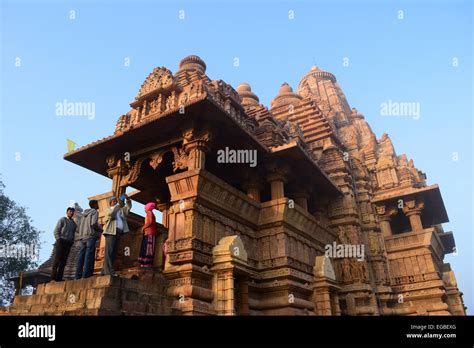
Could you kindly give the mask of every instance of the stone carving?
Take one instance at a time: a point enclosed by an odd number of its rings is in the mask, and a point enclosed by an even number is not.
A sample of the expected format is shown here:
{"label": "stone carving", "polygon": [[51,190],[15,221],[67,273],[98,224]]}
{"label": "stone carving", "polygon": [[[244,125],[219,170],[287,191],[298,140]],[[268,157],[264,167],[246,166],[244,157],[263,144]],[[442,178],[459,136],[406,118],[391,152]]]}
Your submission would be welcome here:
{"label": "stone carving", "polygon": [[138,94],[137,99],[147,94],[156,90],[161,90],[170,88],[173,84],[174,80],[173,74],[166,68],[162,67],[160,68],[155,68],[142,85]]}

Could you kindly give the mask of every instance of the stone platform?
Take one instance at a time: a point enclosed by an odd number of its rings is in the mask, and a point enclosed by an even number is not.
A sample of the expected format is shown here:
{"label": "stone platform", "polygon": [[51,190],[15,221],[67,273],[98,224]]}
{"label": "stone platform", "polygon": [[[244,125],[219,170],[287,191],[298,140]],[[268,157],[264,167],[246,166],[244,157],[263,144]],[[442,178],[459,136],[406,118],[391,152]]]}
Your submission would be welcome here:
{"label": "stone platform", "polygon": [[116,276],[93,276],[87,279],[75,280],[68,280],[60,282],[52,282],[38,285],[34,294],[26,296],[16,296],[12,306],[0,308],[0,315],[166,315],[181,314],[176,310],[172,308],[172,299],[166,296],[167,281],[160,271],[152,270],[129,269],[120,273]]}

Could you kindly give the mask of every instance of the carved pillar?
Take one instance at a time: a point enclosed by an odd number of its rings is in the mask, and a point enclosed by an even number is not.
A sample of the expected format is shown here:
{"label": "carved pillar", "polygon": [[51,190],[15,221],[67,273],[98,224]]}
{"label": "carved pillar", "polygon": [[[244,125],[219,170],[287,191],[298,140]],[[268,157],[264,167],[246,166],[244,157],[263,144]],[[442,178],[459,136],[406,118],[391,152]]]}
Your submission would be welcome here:
{"label": "carved pillar", "polygon": [[423,229],[423,227],[421,219],[421,212],[424,207],[424,202],[421,202],[413,200],[411,201],[406,201],[404,205],[403,210],[404,214],[409,218],[410,224],[413,232],[418,231]]}
{"label": "carved pillar", "polygon": [[136,123],[139,123],[143,117],[142,112],[142,107],[140,106],[138,106],[136,110],[137,110],[136,113]]}
{"label": "carved pillar", "polygon": [[313,293],[313,301],[315,305],[315,315],[340,315],[340,310],[338,302],[338,297],[337,293],[341,288],[337,285],[336,276],[330,259],[322,255],[320,256],[316,256],[315,261],[315,265],[313,269],[314,281],[312,285]]}
{"label": "carved pillar", "polygon": [[[249,314],[248,297],[248,287],[247,283],[248,273],[246,270],[248,260],[246,251],[240,237],[234,235],[222,238],[219,242],[213,249],[213,260],[214,264],[211,270],[214,274],[213,291],[215,295],[213,301],[215,310],[218,315],[236,315],[236,286],[238,286],[237,290],[240,295],[240,306],[241,314]],[[236,275],[239,274],[240,280],[236,282]]]}
{"label": "carved pillar", "polygon": [[396,208],[384,206],[376,206],[376,210],[379,218],[380,228],[382,233],[384,237],[392,236],[392,232],[390,223],[392,216],[394,216],[399,212]]}
{"label": "carved pillar", "polygon": [[276,161],[271,161],[266,163],[267,175],[267,180],[271,186],[271,200],[273,200],[285,197],[285,191],[284,187],[286,182],[287,182],[286,177],[289,171],[289,167],[281,164]]}
{"label": "carved pillar", "polygon": [[296,203],[297,204],[306,211],[308,211],[308,207],[307,204],[309,196],[310,195],[306,192],[301,190],[302,191],[298,191],[293,195]]}
{"label": "carved pillar", "polygon": [[285,180],[283,176],[279,175],[272,175],[268,177],[268,181],[270,182],[271,186],[271,199],[273,200],[281,198],[285,197],[284,196],[284,186]]}
{"label": "carved pillar", "polygon": [[196,141],[188,145],[189,155],[188,169],[192,170],[195,169],[204,169],[205,167],[205,158],[206,144],[200,141]]}
{"label": "carved pillar", "polygon": [[108,176],[112,179],[112,191],[114,195],[118,198],[125,193],[126,187],[122,185],[122,180],[126,174],[127,170],[124,159],[117,160],[115,155],[113,155],[106,158],[108,167],[107,172]]}
{"label": "carved pillar", "polygon": [[325,316],[323,315],[328,316],[332,315],[331,306],[330,293],[329,288],[320,288],[320,289],[314,293],[315,301],[316,315]]}
{"label": "carved pillar", "polygon": [[241,296],[240,301],[240,308],[238,308],[239,313],[237,314],[244,315],[250,315],[249,304],[249,296],[248,281],[248,277],[244,277],[240,282],[239,284],[240,296]]}
{"label": "carved pillar", "polygon": [[236,314],[235,307],[235,296],[234,277],[231,271],[229,271],[225,273],[224,278],[224,289],[221,290],[225,293],[224,313],[222,314],[227,315],[234,315]]}
{"label": "carved pillar", "polygon": [[188,155],[188,170],[199,169],[205,169],[205,155],[209,148],[208,148],[211,135],[209,131],[205,131],[198,136],[195,135],[195,131],[192,129],[190,129],[183,132],[184,141],[183,139],[183,147],[185,151]]}
{"label": "carved pillar", "polygon": [[333,290],[330,294],[331,304],[331,311],[333,316],[340,316],[341,314],[341,312],[339,302],[339,297],[337,291]]}
{"label": "carved pillar", "polygon": [[169,208],[169,203],[160,203],[157,199],[158,203],[156,207],[162,214],[162,225],[166,227],[167,229],[169,226],[169,218],[168,214]]}
{"label": "carved pillar", "polygon": [[142,118],[145,118],[147,114],[148,110],[146,109],[148,109],[147,100],[144,100],[142,112]]}
{"label": "carved pillar", "polygon": [[257,180],[249,180],[243,183],[243,188],[246,192],[248,197],[258,202],[262,201],[261,200],[260,191],[260,185]]}
{"label": "carved pillar", "polygon": [[354,294],[352,293],[350,293],[346,295],[345,299],[346,301],[346,305],[347,315],[357,315],[357,308]]}

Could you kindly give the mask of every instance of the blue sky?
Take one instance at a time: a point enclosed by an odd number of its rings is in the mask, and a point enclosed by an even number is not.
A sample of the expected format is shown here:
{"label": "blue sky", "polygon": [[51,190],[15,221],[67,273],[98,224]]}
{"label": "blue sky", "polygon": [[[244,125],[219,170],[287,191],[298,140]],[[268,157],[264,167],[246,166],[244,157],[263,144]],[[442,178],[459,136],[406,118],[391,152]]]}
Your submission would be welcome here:
{"label": "blue sky", "polygon": [[[472,271],[474,263],[473,241],[472,130],[473,103],[472,68],[472,5],[470,1],[228,1],[172,2],[120,1],[1,1],[1,142],[0,171],[8,196],[26,207],[36,226],[44,231],[41,258],[45,259],[52,250],[52,228],[71,200],[87,205],[86,197],[111,190],[110,180],[63,160],[68,137],[81,146],[113,133],[117,118],[128,110],[143,81],[155,66],[165,66],[176,72],[179,60],[190,54],[200,55],[207,64],[207,74],[213,79],[222,79],[236,87],[241,82],[248,82],[264,104],[268,105],[284,81],[296,88],[302,76],[315,64],[336,76],[350,104],[364,114],[378,138],[385,132],[390,135],[398,154],[406,153],[428,177],[428,183],[439,183],[450,221],[444,228],[454,232],[459,255],[448,255],[445,260],[453,266],[471,314],[474,307]],[[380,116],[380,104],[389,100],[420,103],[421,116],[418,120],[408,117]],[[56,116],[55,105],[64,100],[95,103],[95,117],[91,120],[84,116]],[[234,66],[235,58],[239,59],[239,66]],[[131,65],[123,64],[128,57]]]}

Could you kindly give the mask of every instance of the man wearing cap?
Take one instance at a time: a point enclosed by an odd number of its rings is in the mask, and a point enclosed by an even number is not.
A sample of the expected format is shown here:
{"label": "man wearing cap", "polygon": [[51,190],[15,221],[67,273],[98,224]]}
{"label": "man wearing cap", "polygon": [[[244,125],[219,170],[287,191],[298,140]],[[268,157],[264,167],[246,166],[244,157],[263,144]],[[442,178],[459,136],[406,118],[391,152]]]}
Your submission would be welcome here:
{"label": "man wearing cap", "polygon": [[105,227],[103,233],[106,240],[104,264],[101,273],[103,275],[114,275],[113,264],[116,256],[118,244],[123,233],[129,232],[129,228],[127,222],[126,217],[129,213],[131,208],[131,199],[125,194],[121,196],[120,202],[114,197],[109,198],[109,207],[106,212],[105,221]]}

